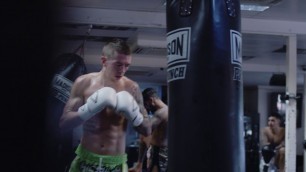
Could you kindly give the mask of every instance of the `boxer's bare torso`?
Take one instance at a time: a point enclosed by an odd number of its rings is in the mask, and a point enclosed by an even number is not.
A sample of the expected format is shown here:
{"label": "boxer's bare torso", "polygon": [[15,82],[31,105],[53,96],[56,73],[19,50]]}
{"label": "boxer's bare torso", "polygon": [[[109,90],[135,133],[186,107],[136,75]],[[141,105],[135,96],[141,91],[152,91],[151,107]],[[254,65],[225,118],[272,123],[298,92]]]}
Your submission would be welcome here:
{"label": "boxer's bare torso", "polygon": [[[125,153],[125,143],[127,124],[127,119],[123,116],[117,113],[114,109],[110,108],[106,108],[88,120],[83,123],[83,136],[81,139],[81,145],[86,149],[94,153],[105,155],[117,155]],[[85,75],[81,77],[76,81],[78,86],[73,93],[74,93],[69,100],[67,108],[71,108],[71,110],[78,108],[80,105],[84,104],[88,97],[98,90],[104,87],[110,87],[114,88],[118,92],[124,90],[128,91],[133,95],[137,94],[133,90],[137,89],[134,82],[123,76],[120,80],[114,82],[109,80],[104,79],[102,72],[98,72]]]}
{"label": "boxer's bare torso", "polygon": [[263,129],[263,138],[262,145],[265,145],[272,144],[276,146],[283,144],[284,144],[285,134],[285,130],[284,128],[280,126],[280,120],[274,117],[269,117],[268,120],[268,126]]}
{"label": "boxer's bare torso", "polygon": [[269,127],[265,127],[263,132],[264,134],[265,139],[263,140],[265,140],[263,144],[265,145],[268,144],[280,145],[283,141],[284,142],[285,133],[285,129],[281,127],[277,128],[277,130],[273,130]]}

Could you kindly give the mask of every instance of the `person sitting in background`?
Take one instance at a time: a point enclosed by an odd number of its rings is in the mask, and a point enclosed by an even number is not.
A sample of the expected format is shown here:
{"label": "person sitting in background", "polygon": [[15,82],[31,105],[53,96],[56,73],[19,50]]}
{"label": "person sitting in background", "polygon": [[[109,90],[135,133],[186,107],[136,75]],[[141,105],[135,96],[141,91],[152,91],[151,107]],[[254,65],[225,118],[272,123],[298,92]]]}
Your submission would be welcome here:
{"label": "person sitting in background", "polygon": [[282,118],[282,117],[279,113],[273,112],[268,118],[268,126],[263,129],[262,134],[262,139],[261,144],[265,150],[269,149],[275,151],[275,157],[274,162],[275,166],[279,169],[280,172],[284,172],[285,149],[285,128],[281,126]]}

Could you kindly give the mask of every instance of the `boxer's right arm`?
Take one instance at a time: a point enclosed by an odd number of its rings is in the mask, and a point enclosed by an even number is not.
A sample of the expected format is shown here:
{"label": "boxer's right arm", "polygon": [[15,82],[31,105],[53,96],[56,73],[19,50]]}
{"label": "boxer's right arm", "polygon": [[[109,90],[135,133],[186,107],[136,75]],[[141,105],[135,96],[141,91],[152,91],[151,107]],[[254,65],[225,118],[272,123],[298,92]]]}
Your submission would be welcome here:
{"label": "boxer's right arm", "polygon": [[[84,91],[88,86],[85,81],[85,85],[84,83],[84,79],[77,79],[71,90],[71,93],[68,101],[67,101],[63,111],[63,113],[60,119],[59,123],[59,127],[63,130],[67,130],[72,129],[80,125],[86,120],[87,120],[103,109],[107,106],[114,106],[111,104],[117,104],[113,102],[113,98],[114,99],[116,100],[115,91],[113,92],[111,91],[111,87],[110,89],[105,87],[104,89],[99,90],[91,95],[84,104],[84,102],[83,95]],[[114,93],[114,97],[110,96]]]}
{"label": "boxer's right arm", "polygon": [[64,131],[67,130],[73,129],[73,128],[78,126],[83,123],[83,120],[79,117],[78,108],[84,104],[83,93],[85,88],[88,87],[87,82],[85,77],[83,78],[82,76],[77,78],[72,87],[71,90],[69,98],[64,107],[62,115],[59,121],[59,125],[60,129]]}
{"label": "boxer's right arm", "polygon": [[98,90],[91,95],[87,100],[85,104],[78,108],[79,117],[83,120],[85,121],[89,119],[96,114],[101,111],[106,107],[110,107],[114,108],[116,105],[116,92],[113,88],[107,87],[103,87],[103,88]]}

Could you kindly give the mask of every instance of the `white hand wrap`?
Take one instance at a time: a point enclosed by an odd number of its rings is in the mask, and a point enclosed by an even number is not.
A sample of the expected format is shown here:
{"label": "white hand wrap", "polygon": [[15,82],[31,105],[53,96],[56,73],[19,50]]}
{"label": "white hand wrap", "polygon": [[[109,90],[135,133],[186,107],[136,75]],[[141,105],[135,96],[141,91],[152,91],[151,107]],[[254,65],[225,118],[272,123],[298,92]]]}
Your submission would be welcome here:
{"label": "white hand wrap", "polygon": [[90,96],[88,98],[85,104],[78,109],[79,114],[80,118],[84,120],[85,121],[89,119],[97,113],[101,111],[106,107],[110,107],[114,108],[116,105],[116,92],[113,88],[107,87],[103,87],[103,88],[98,90],[95,92]]}
{"label": "white hand wrap", "polygon": [[142,123],[143,119],[143,115],[140,113],[140,109],[137,103],[131,94],[126,91],[122,91],[117,93],[117,102],[116,111],[119,112],[123,112],[126,118],[132,122],[133,126],[138,126]]}

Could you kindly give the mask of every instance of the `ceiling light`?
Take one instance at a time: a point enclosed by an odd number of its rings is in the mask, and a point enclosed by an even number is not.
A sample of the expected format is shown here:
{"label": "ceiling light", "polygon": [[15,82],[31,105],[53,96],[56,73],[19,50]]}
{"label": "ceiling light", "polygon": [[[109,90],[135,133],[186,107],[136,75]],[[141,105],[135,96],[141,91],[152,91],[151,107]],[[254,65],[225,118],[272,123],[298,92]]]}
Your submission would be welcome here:
{"label": "ceiling light", "polygon": [[241,10],[248,11],[256,11],[260,12],[265,10],[269,8],[269,6],[255,5],[245,4],[241,4],[240,6]]}
{"label": "ceiling light", "polygon": [[251,11],[260,12],[264,11],[275,5],[279,4],[282,0],[240,0],[240,6],[241,10],[247,11]]}

